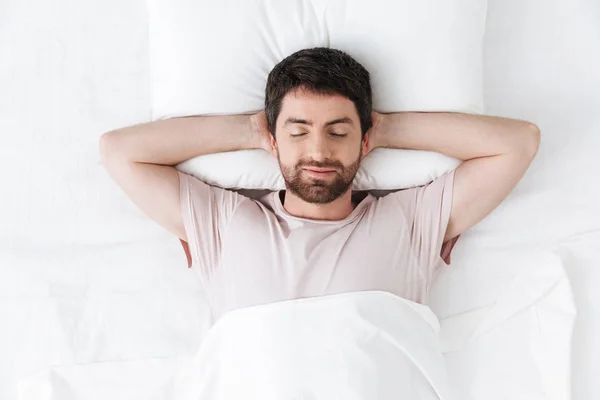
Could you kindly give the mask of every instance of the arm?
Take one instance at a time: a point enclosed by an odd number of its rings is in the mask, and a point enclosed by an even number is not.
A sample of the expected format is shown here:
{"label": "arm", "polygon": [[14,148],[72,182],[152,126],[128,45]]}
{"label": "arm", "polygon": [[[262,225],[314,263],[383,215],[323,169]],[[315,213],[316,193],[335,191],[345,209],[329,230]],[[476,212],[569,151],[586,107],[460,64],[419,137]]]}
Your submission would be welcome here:
{"label": "arm", "polygon": [[523,176],[536,154],[540,140],[540,129],[532,123],[524,121],[490,116],[453,113],[435,113],[403,112],[390,114],[376,114],[371,147],[386,147],[434,151],[465,161],[457,167],[455,172],[452,204],[450,218],[445,235],[444,241],[452,239],[474,225],[486,216],[504,200]]}
{"label": "arm", "polygon": [[174,166],[198,155],[254,148],[262,148],[265,140],[254,127],[254,116],[243,115],[231,116],[199,116],[167,119],[132,126],[108,132],[100,136],[99,147],[101,160],[110,175],[127,195],[145,214],[167,230],[186,241],[186,235],[182,220],[179,194],[180,186],[178,174]]}

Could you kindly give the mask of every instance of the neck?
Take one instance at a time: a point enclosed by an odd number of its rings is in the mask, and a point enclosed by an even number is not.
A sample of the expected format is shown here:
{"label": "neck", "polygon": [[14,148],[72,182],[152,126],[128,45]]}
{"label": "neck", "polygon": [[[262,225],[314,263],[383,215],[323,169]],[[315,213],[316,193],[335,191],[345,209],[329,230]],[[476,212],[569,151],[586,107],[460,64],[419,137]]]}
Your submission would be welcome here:
{"label": "neck", "polygon": [[290,214],[296,217],[317,220],[328,220],[332,221],[341,220],[350,215],[356,206],[352,201],[352,191],[350,187],[344,194],[332,202],[327,204],[320,204],[308,203],[293,194],[289,190],[285,192],[285,197],[282,202],[285,210]]}

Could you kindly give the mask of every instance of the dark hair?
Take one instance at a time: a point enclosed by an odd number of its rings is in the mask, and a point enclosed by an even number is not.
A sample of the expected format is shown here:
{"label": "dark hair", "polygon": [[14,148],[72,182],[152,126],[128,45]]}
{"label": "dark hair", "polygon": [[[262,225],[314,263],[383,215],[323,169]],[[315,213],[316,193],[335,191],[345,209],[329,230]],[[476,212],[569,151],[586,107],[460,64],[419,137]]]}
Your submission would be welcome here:
{"label": "dark hair", "polygon": [[275,136],[276,121],[280,112],[283,98],[290,91],[300,88],[321,94],[339,94],[351,100],[355,105],[360,121],[363,139],[368,130],[372,125],[372,96],[369,72],[359,63],[348,54],[340,50],[322,47],[316,47],[308,49],[302,49],[286,57],[275,66],[268,75],[265,93],[265,111],[268,127],[274,138]]}

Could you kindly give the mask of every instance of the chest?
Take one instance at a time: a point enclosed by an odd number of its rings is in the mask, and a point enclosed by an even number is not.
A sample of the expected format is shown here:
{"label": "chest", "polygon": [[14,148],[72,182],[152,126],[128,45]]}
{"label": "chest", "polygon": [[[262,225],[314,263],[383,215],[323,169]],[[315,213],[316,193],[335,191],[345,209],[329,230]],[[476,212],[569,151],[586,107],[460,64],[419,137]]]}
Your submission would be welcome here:
{"label": "chest", "polygon": [[269,293],[278,292],[296,296],[327,292],[333,288],[382,287],[385,283],[400,279],[403,269],[411,268],[411,258],[406,234],[402,229],[373,221],[359,220],[343,225],[306,224],[282,221],[273,216],[263,217],[242,217],[232,221],[223,239],[220,265],[216,269],[213,279],[220,281],[220,286],[239,293],[254,291]]}
{"label": "chest", "polygon": [[323,268],[334,265],[344,266],[389,264],[408,250],[408,237],[405,230],[389,221],[384,221],[358,219],[346,224],[320,224],[281,220],[272,215],[254,217],[240,216],[231,222],[222,244],[222,264],[239,270],[243,264],[253,269],[262,267],[283,272],[313,268]]}

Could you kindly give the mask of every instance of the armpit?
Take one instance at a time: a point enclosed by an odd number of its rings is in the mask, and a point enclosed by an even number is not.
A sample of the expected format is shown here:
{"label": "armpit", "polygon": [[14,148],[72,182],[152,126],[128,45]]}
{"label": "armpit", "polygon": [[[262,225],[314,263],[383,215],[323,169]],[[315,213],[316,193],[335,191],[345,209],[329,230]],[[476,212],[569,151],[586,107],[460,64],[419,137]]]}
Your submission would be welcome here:
{"label": "armpit", "polygon": [[179,239],[185,253],[188,265],[188,269],[192,267],[192,260],[191,255],[189,249],[188,243],[185,241],[181,239]]}

